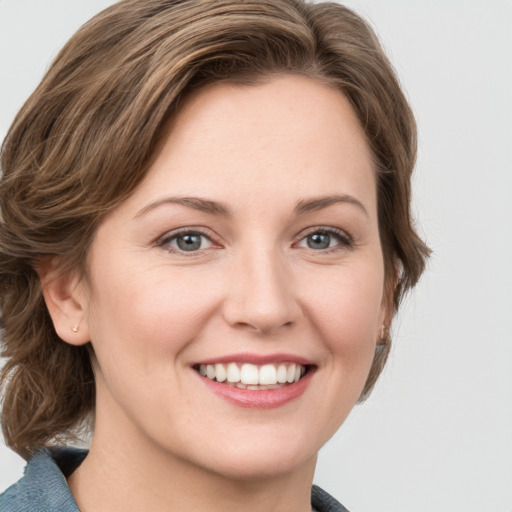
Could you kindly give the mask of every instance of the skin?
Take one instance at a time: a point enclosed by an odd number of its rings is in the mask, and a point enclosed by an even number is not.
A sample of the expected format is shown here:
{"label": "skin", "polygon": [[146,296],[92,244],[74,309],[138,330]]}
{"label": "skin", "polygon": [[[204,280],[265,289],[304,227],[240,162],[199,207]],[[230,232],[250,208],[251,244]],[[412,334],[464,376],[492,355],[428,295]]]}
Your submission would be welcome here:
{"label": "skin", "polygon": [[[362,391],[388,311],[384,290],[384,266],[378,230],[375,170],[363,130],[347,99],[339,92],[311,79],[287,74],[255,86],[216,85],[194,94],[174,121],[167,138],[146,177],[132,196],[99,224],[88,258],[88,278],[79,282],[71,275],[53,278],[51,271],[42,273],[46,300],[59,336],[76,346],[91,341],[97,358],[94,362],[97,388],[96,425],[90,454],[68,481],[81,511],[148,510],[310,511],[309,496],[318,450],[342,424]],[[303,395],[274,409],[241,408],[213,394],[191,366],[199,361],[239,353],[270,355],[283,352],[310,360],[315,370]],[[223,204],[231,215],[203,211],[167,200],[192,196]],[[201,249],[187,252],[179,251],[176,229],[202,230]],[[339,195],[344,199],[296,213],[298,203]],[[311,233],[326,233],[330,228],[340,234],[327,234],[330,248],[309,247]]]}

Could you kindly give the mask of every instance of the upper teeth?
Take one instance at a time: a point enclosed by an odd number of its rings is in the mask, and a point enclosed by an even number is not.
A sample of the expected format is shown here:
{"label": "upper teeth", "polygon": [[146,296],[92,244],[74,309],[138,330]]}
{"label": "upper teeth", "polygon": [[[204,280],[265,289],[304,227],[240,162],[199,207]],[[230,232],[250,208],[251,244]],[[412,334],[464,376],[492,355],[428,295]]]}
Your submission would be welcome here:
{"label": "upper teeth", "polygon": [[226,364],[218,363],[216,364],[200,365],[199,370],[200,374],[212,380],[216,380],[219,382],[240,383],[248,385],[271,385],[297,382],[305,372],[305,367],[299,364],[291,363],[256,365],[247,363],[241,364],[233,362]]}

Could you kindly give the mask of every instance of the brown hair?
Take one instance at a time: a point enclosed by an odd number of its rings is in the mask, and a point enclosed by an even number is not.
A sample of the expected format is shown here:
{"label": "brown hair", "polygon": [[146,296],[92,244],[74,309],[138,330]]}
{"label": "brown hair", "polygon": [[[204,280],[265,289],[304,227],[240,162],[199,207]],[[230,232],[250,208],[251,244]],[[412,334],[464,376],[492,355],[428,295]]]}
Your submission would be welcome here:
{"label": "brown hair", "polygon": [[[3,391],[2,426],[6,444],[25,457],[41,447],[70,437],[94,410],[95,386],[88,347],[73,347],[58,338],[45,304],[35,265],[42,255],[57,255],[63,271],[83,268],[88,248],[99,220],[129,196],[145,176],[165,126],[189,92],[215,82],[257,83],[277,73],[302,74],[335,86],[350,100],[361,122],[374,155],[377,169],[379,223],[388,287],[392,291],[395,311],[404,293],[415,284],[423,270],[428,250],[413,229],[410,213],[410,178],[415,163],[416,135],[414,119],[394,73],[371,28],[352,11],[336,3],[309,3],[298,0],[125,0],[105,10],[84,25],[64,47],[41,82],[16,117],[4,141],[1,156],[2,180],[0,184],[0,301],[4,365],[0,378]],[[389,351],[388,342],[378,350],[363,393],[367,396],[381,371]]]}

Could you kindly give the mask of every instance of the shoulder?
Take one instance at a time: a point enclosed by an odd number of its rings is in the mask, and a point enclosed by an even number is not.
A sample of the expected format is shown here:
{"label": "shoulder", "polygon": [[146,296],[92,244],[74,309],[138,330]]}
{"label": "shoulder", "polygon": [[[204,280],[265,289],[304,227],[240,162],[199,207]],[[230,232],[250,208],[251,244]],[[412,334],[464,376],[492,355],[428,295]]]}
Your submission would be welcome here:
{"label": "shoulder", "polygon": [[28,461],[23,477],[17,482],[0,495],[0,511],[7,512],[78,512],[78,508],[67,485],[66,478],[83,460],[88,452],[69,448],[57,448],[59,449],[43,450],[38,452]]}
{"label": "shoulder", "polygon": [[325,491],[319,487],[314,484],[312,488],[311,499],[311,503],[314,510],[318,512],[349,512],[346,508],[333,497]]}
{"label": "shoulder", "polygon": [[[0,511],[5,512],[79,512],[66,481],[66,477],[76,469],[87,455],[87,451],[68,448],[58,448],[60,449],[43,450],[37,453],[31,458],[26,467],[24,476],[17,482],[0,495]],[[319,487],[314,485],[311,494],[311,504],[316,512],[348,512],[348,510],[333,497]]]}

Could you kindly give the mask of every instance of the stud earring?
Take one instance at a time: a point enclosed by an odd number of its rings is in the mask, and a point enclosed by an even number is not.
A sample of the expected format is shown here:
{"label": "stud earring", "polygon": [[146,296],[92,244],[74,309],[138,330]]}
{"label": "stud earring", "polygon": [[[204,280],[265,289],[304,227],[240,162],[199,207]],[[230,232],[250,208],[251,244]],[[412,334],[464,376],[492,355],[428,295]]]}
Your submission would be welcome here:
{"label": "stud earring", "polygon": [[79,328],[78,324],[77,324],[73,326],[71,330],[75,333],[77,333],[79,329]]}

